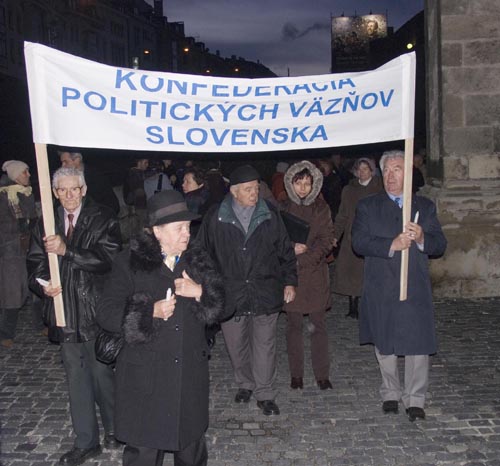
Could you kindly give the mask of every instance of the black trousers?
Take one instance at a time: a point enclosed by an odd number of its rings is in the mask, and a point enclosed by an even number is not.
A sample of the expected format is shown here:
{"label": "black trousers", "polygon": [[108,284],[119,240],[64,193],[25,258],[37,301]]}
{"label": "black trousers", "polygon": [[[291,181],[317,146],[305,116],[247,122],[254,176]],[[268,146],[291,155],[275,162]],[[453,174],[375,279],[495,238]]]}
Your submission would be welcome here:
{"label": "black trousers", "polygon": [[15,337],[18,319],[20,309],[0,309],[0,339],[14,339]]}
{"label": "black trousers", "polygon": [[104,364],[96,360],[94,346],[96,341],[92,340],[84,343],[61,343],[61,353],[67,377],[69,389],[70,407],[73,428],[76,436],[75,446],[79,448],[90,448],[99,444],[99,430],[96,412],[96,403],[99,407],[103,426],[105,432],[114,432],[114,373],[112,367]]}
{"label": "black trousers", "polygon": [[[164,451],[150,448],[135,446],[128,444],[124,447],[123,458],[123,466],[162,466],[163,463]],[[174,456],[174,466],[207,466],[208,456],[205,437],[204,434],[200,439],[192,443],[183,450],[172,452]]]}

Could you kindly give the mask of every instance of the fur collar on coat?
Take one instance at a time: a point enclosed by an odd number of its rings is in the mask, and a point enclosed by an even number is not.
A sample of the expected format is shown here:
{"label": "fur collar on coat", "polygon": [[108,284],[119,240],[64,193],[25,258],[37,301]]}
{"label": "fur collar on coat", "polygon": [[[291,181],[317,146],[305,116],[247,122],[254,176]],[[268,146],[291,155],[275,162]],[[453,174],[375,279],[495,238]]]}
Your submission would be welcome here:
{"label": "fur collar on coat", "polygon": [[[311,205],[315,200],[321,191],[323,183],[323,176],[320,170],[315,165],[308,161],[305,160],[294,164],[286,171],[284,178],[284,183],[289,199],[299,205]],[[309,170],[312,176],[312,190],[304,199],[300,199],[298,195],[296,194],[292,184],[292,180],[294,176],[305,168]]]}
{"label": "fur collar on coat", "polygon": [[[190,300],[190,309],[202,324],[210,325],[223,319],[225,306],[225,300],[224,285],[221,277],[208,254],[200,247],[195,245],[189,247],[183,255],[184,268],[190,277],[197,283],[202,285],[203,291],[200,301]],[[133,345],[150,342],[157,334],[162,322],[158,319],[153,319],[153,312],[154,298],[147,292],[138,290],[128,299],[124,315],[123,330],[126,342]],[[148,233],[143,233],[130,240],[130,266],[133,272],[150,272],[161,269],[163,263],[160,245],[153,235]]]}

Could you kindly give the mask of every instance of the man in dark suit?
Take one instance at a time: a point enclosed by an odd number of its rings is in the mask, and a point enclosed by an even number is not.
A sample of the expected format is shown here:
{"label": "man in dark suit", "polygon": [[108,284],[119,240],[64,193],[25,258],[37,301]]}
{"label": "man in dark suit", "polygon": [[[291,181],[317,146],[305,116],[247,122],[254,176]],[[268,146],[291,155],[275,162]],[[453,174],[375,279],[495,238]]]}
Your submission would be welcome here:
{"label": "man in dark suit", "polygon": [[[352,243],[354,251],[365,257],[364,276],[360,317],[360,344],[374,344],[382,378],[381,392],[383,413],[397,413],[399,400],[403,403],[410,421],[425,418],[424,404],[428,386],[429,356],[437,351],[431,286],[428,268],[428,257],[443,255],[447,243],[436,215],[435,205],[426,198],[414,196],[412,200],[411,219],[402,231],[402,214],[404,167],[404,153],[400,151],[390,151],[383,154],[380,162],[385,191],[359,201],[352,229]],[[409,248],[408,296],[406,301],[399,301],[401,252]],[[399,356],[405,356],[405,368],[404,387],[400,386],[397,362]]]}

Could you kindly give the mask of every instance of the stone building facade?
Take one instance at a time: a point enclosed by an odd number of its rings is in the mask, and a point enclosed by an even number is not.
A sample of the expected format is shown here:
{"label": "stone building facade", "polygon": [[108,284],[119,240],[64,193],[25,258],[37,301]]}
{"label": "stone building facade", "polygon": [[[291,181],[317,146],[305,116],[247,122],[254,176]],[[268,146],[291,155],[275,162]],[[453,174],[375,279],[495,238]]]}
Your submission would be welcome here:
{"label": "stone building facade", "polygon": [[500,295],[500,52],[500,2],[496,0],[426,0],[426,16],[427,48],[426,52],[428,105],[427,120],[427,161],[430,186],[425,193],[436,201],[439,214],[450,245],[442,260],[432,261],[432,272],[436,296],[481,297]]}

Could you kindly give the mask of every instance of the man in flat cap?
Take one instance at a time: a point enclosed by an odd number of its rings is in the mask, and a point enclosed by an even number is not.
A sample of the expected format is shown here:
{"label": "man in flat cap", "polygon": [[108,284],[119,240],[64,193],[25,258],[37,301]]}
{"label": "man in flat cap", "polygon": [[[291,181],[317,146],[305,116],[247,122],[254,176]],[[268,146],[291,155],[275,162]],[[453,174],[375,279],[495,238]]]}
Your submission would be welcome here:
{"label": "man in flat cap", "polygon": [[253,167],[246,165],[234,170],[230,176],[230,192],[222,202],[208,211],[201,226],[197,239],[213,257],[224,278],[226,293],[226,312],[233,317],[222,323],[223,334],[232,363],[238,388],[234,401],[238,403],[248,403],[253,393],[264,415],[276,415],[280,413],[275,400],[277,393],[275,386],[276,370],[276,331],[278,316],[285,302],[293,302],[297,281],[296,258],[283,222],[276,208],[266,201],[259,198],[260,175]]}

